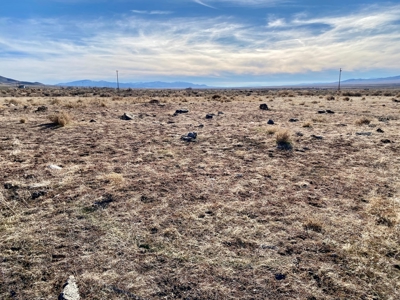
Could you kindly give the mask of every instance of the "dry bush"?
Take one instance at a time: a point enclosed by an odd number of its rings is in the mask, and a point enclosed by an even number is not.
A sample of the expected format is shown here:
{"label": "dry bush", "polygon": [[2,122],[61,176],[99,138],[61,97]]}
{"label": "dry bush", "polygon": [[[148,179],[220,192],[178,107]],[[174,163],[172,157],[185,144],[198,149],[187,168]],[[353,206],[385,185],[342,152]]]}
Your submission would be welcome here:
{"label": "dry bush", "polygon": [[360,119],[356,120],[355,124],[360,126],[363,125],[367,125],[371,123],[371,119],[365,116],[361,117]]}
{"label": "dry bush", "polygon": [[113,173],[108,174],[103,177],[106,181],[106,182],[115,186],[119,186],[123,184],[125,180],[122,174],[116,173],[113,172]]}
{"label": "dry bush", "polygon": [[378,197],[370,199],[370,206],[369,204],[368,212],[375,217],[375,221],[377,225],[384,225],[389,227],[393,227],[398,223],[399,219],[398,215],[396,211],[394,203],[388,200]]}
{"label": "dry bush", "polygon": [[323,223],[319,220],[314,218],[310,218],[305,221],[307,222],[304,222],[303,226],[305,230],[311,230],[319,233],[323,231]]}
{"label": "dry bush", "polygon": [[55,98],[51,100],[50,104],[53,105],[59,105],[61,102],[61,100],[57,98]]}
{"label": "dry bush", "polygon": [[326,100],[330,101],[335,100],[335,97],[331,95],[328,95],[326,98]]}
{"label": "dry bush", "polygon": [[25,118],[21,118],[20,121],[21,124],[26,123],[27,119]]}
{"label": "dry bush", "polygon": [[307,121],[303,123],[302,127],[303,127],[307,128],[312,127],[313,123],[312,125],[312,121]]}
{"label": "dry bush", "polygon": [[60,112],[60,113],[55,114],[48,117],[51,122],[62,127],[63,127],[71,123],[72,119],[70,115],[68,113],[64,112]]}
{"label": "dry bush", "polygon": [[326,117],[320,116],[312,118],[312,122],[317,123],[326,123],[327,121]]}
{"label": "dry bush", "polygon": [[343,101],[350,101],[350,98],[349,97],[345,97],[344,96]]}
{"label": "dry bush", "polygon": [[280,130],[276,132],[276,141],[278,145],[281,144],[290,144],[291,142],[291,135],[289,130],[287,129],[280,129]]}
{"label": "dry bush", "polygon": [[278,130],[279,129],[275,126],[271,127],[270,127],[266,129],[267,134],[271,135],[276,133]]}

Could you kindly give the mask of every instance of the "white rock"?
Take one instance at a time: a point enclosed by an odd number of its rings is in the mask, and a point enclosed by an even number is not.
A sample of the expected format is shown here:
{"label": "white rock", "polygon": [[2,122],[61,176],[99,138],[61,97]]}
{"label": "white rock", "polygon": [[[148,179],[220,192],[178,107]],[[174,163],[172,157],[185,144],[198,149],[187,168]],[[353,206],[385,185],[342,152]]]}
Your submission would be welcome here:
{"label": "white rock", "polygon": [[62,167],[60,167],[56,165],[49,165],[48,167],[51,169],[58,170],[62,170]]}
{"label": "white rock", "polygon": [[64,287],[63,292],[60,294],[59,299],[64,300],[79,300],[80,298],[78,287],[76,283],[75,277],[71,275],[68,280],[65,286]]}

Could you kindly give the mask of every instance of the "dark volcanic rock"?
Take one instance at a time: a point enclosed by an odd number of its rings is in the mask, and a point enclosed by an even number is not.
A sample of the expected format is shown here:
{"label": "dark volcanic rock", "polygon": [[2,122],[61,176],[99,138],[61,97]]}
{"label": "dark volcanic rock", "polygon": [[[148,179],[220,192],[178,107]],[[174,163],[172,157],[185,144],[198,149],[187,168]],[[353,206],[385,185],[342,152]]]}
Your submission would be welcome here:
{"label": "dark volcanic rock", "polygon": [[124,113],[123,117],[122,115],[121,118],[123,120],[133,120],[135,116],[130,113]]}
{"label": "dark volcanic rock", "polygon": [[295,118],[291,118],[290,120],[289,118],[289,122],[298,122],[299,120]]}
{"label": "dark volcanic rock", "polygon": [[44,191],[41,191],[37,192],[33,192],[31,196],[31,197],[33,200],[45,195],[47,193]]}
{"label": "dark volcanic rock", "polygon": [[324,110],[318,110],[318,112],[316,113],[320,114],[324,114],[327,112]]}
{"label": "dark volcanic rock", "polygon": [[373,134],[370,132],[356,132],[356,135],[365,136],[370,136]]}
{"label": "dark volcanic rock", "polygon": [[187,109],[179,109],[175,111],[175,114],[180,114],[187,113],[190,111]]}
{"label": "dark volcanic rock", "polygon": [[330,114],[334,114],[335,112],[331,110],[326,110],[326,113]]}
{"label": "dark volcanic rock", "polygon": [[268,105],[264,103],[262,104],[260,104],[260,109],[263,110],[269,110]]}
{"label": "dark volcanic rock", "polygon": [[212,119],[214,115],[215,114],[207,114],[205,118],[208,119]]}
{"label": "dark volcanic rock", "polygon": [[380,133],[384,133],[384,131],[380,128],[379,127],[376,131]]}
{"label": "dark volcanic rock", "polygon": [[286,275],[281,273],[277,273],[273,276],[275,276],[275,279],[279,281],[282,280],[286,279]]}
{"label": "dark volcanic rock", "polygon": [[187,142],[191,142],[196,140],[197,136],[197,133],[195,132],[189,132],[187,135],[181,136],[181,140],[183,140]]}
{"label": "dark volcanic rock", "polygon": [[321,140],[324,138],[322,136],[312,135],[310,136],[315,139]]}
{"label": "dark volcanic rock", "polygon": [[292,144],[287,142],[282,142],[284,143],[277,143],[277,149],[280,150],[285,150],[289,151],[293,149],[293,148]]}
{"label": "dark volcanic rock", "polygon": [[388,139],[382,139],[381,142],[386,144],[387,143],[392,143],[392,141]]}
{"label": "dark volcanic rock", "polygon": [[45,106],[39,106],[36,111],[37,112],[44,112],[48,110],[49,109]]}
{"label": "dark volcanic rock", "polygon": [[273,120],[271,119],[269,119],[267,123],[267,124],[271,125],[275,124]]}

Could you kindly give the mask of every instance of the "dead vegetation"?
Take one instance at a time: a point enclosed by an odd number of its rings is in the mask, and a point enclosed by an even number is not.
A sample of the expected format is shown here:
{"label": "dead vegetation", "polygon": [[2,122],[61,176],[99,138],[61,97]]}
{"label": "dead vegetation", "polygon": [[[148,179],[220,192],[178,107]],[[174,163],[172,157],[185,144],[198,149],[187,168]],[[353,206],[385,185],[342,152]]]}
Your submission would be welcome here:
{"label": "dead vegetation", "polygon": [[[0,299],[56,299],[69,275],[75,275],[82,299],[400,299],[400,201],[398,177],[400,166],[398,104],[391,99],[400,92],[384,90],[347,91],[352,101],[326,100],[335,91],[323,90],[133,90],[87,89],[21,90],[8,89],[0,93],[0,172]],[[59,116],[51,122],[67,124],[64,114],[74,117],[69,126],[48,126],[48,115]],[[197,132],[197,139],[191,143],[180,139],[189,132]],[[268,102],[269,110],[259,110],[260,100]],[[135,117],[129,121],[120,118],[126,111]],[[319,114],[320,106],[336,112]],[[291,149],[278,149],[279,143],[290,144]],[[176,110],[186,108],[189,112],[175,115]],[[276,123],[271,126],[266,123],[270,119]]]}

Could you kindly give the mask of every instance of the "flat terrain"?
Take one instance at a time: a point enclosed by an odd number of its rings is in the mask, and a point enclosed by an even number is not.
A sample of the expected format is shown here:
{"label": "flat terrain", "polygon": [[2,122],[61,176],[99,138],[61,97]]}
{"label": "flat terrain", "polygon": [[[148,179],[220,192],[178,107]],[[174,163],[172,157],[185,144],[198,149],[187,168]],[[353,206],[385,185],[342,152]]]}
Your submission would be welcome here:
{"label": "flat terrain", "polygon": [[[340,96],[329,90],[218,90],[146,91],[94,89],[25,90],[2,89],[0,97],[0,299],[56,299],[69,275],[75,275],[81,299],[400,299],[400,90],[372,90],[344,91]],[[277,133],[290,133],[291,151],[277,149]],[[61,127],[51,123],[48,115],[70,115],[71,121]],[[189,132],[197,132],[197,139],[191,143],[180,139]],[[133,120],[120,119],[124,113],[133,114]],[[190,112],[174,115],[174,111],[185,108]],[[259,109],[261,103],[267,103],[269,110]],[[317,113],[322,110],[330,110],[335,113]],[[205,119],[206,114],[214,114],[213,118]],[[270,118],[275,125],[266,124]]]}

